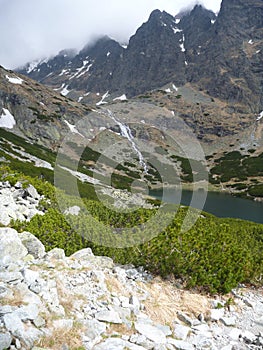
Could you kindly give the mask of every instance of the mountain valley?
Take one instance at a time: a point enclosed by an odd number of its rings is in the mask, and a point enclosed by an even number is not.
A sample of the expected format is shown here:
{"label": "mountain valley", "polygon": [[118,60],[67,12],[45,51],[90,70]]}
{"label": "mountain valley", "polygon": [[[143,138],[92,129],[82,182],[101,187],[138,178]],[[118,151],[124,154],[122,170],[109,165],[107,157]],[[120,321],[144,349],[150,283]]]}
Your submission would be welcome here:
{"label": "mountain valley", "polygon": [[[174,15],[155,9],[124,45],[104,34],[78,51],[66,47],[52,57],[42,57],[12,71],[0,66],[0,350],[239,350],[263,348],[263,303],[262,299],[263,245],[263,0],[223,0],[218,14],[198,5]],[[184,196],[191,198],[184,203]],[[218,215],[213,209],[219,207]]]}

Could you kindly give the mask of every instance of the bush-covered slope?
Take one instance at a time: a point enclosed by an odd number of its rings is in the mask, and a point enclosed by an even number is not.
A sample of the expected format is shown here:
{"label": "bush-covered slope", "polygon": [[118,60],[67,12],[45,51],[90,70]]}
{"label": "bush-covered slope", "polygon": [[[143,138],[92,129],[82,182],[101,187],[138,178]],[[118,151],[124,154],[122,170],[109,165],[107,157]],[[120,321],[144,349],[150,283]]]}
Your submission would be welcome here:
{"label": "bush-covered slope", "polygon": [[[122,249],[104,246],[110,238],[107,228],[137,227],[150,219],[158,212],[158,208],[150,210],[141,209],[131,212],[117,212],[106,207],[102,203],[84,199],[81,205],[81,210],[78,216],[70,215],[71,226],[59,209],[55,199],[55,189],[45,181],[37,178],[31,179],[20,174],[7,174],[9,169],[1,167],[1,177],[13,182],[19,180],[32,182],[39,192],[49,198],[49,202],[42,204],[45,211],[45,216],[36,216],[29,222],[16,222],[12,225],[19,230],[28,230],[37,236],[45,245],[48,250],[57,247],[63,248],[68,255],[84,247],[91,247],[95,254],[106,255],[114,258],[115,262],[123,264],[131,263],[137,266],[142,265],[152,272],[167,277],[173,275],[177,278],[181,278],[188,287],[199,286],[210,292],[228,292],[240,282],[257,284],[261,282],[263,250],[263,225],[234,219],[220,219],[205,213],[199,217],[196,223],[189,231],[182,233],[181,227],[188,208],[182,207],[178,210],[171,222],[165,229],[149,241],[135,246]],[[77,199],[59,192],[60,206],[68,207],[77,203]],[[97,236],[95,242],[100,238],[104,245],[101,245],[92,241],[92,233]],[[134,235],[142,233],[135,229]],[[94,227],[94,220],[99,224]],[[82,235],[76,232],[76,228]],[[89,216],[85,215],[88,210]]]}

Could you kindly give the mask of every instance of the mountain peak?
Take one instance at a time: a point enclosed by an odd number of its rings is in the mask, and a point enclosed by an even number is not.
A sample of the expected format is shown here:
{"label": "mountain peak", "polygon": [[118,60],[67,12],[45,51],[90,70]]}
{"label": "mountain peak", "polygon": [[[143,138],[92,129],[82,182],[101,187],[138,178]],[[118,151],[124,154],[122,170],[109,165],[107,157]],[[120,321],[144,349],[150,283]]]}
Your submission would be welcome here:
{"label": "mountain peak", "polygon": [[157,21],[158,23],[161,19],[161,21],[170,20],[174,20],[174,17],[170,14],[165,11],[161,11],[157,9],[151,12],[153,13],[150,14],[148,22]]}
{"label": "mountain peak", "polygon": [[158,17],[162,15],[162,12],[158,9],[156,9],[152,11],[149,17],[149,21],[151,19],[159,18]]}

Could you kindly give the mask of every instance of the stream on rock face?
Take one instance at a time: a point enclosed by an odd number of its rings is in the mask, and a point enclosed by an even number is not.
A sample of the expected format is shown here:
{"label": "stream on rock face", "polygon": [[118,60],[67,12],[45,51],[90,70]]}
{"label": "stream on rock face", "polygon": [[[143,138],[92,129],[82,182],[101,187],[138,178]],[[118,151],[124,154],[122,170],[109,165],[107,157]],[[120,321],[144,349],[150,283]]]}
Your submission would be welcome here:
{"label": "stream on rock face", "polygon": [[114,114],[111,110],[107,109],[108,110],[103,110],[103,112],[101,113],[110,118],[119,126],[121,134],[121,136],[127,139],[130,144],[132,148],[138,156],[139,160],[139,164],[143,167],[145,175],[146,174],[148,173],[148,168],[143,156],[141,152],[135,142],[131,130],[128,125],[125,124],[118,120]]}
{"label": "stream on rock face", "polygon": [[[195,207],[203,210],[207,212],[215,215],[219,217],[227,217],[238,218],[255,222],[259,223],[263,223],[263,202],[258,202],[248,199],[244,199],[232,196],[232,195],[224,193],[212,192],[207,192],[207,197],[205,203],[204,208],[198,208],[198,200],[195,201],[195,203],[191,203],[192,195],[192,191],[188,190],[183,190],[181,194],[178,190],[174,189],[170,189],[170,191],[166,194],[165,198],[166,202],[185,205],[189,206],[190,204]],[[159,190],[151,190],[149,194],[157,199],[162,200],[163,194],[163,190],[157,189]],[[203,198],[204,194],[201,190],[200,193],[200,198]]]}

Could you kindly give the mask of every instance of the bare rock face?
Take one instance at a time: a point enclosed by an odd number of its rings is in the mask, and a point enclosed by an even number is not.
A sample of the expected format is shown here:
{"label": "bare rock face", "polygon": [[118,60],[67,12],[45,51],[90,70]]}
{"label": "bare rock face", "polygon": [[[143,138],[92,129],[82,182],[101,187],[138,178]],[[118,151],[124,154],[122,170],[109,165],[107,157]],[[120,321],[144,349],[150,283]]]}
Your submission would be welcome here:
{"label": "bare rock face", "polygon": [[243,0],[223,0],[218,16],[199,5],[195,6],[192,11],[179,14],[174,17],[167,13],[156,10],[152,12],[147,22],[142,25],[130,39],[127,48],[124,48],[115,41],[107,37],[101,38],[92,46],[87,46],[77,54],[72,51],[67,52],[63,51],[53,58],[39,64],[32,70],[29,65],[19,71],[58,89],[62,83],[71,91],[124,93],[131,97],[161,86],[169,82],[173,82],[177,85],[182,85],[187,82],[195,84],[201,89],[206,90],[211,96],[220,98],[230,103],[236,103],[245,102],[250,110],[258,113],[262,105],[262,73],[263,27],[262,23],[263,13],[263,6],[262,1],[258,0],[247,1]]}
{"label": "bare rock face", "polygon": [[211,95],[215,97],[219,97],[229,102],[245,102],[251,110],[259,110],[262,103],[262,73],[263,65],[262,54],[263,42],[262,38],[263,30],[263,6],[262,1],[255,0],[248,2],[241,0],[223,0],[218,17],[209,32],[209,37],[197,58],[191,72],[191,80],[198,83],[204,89],[208,90]]}

